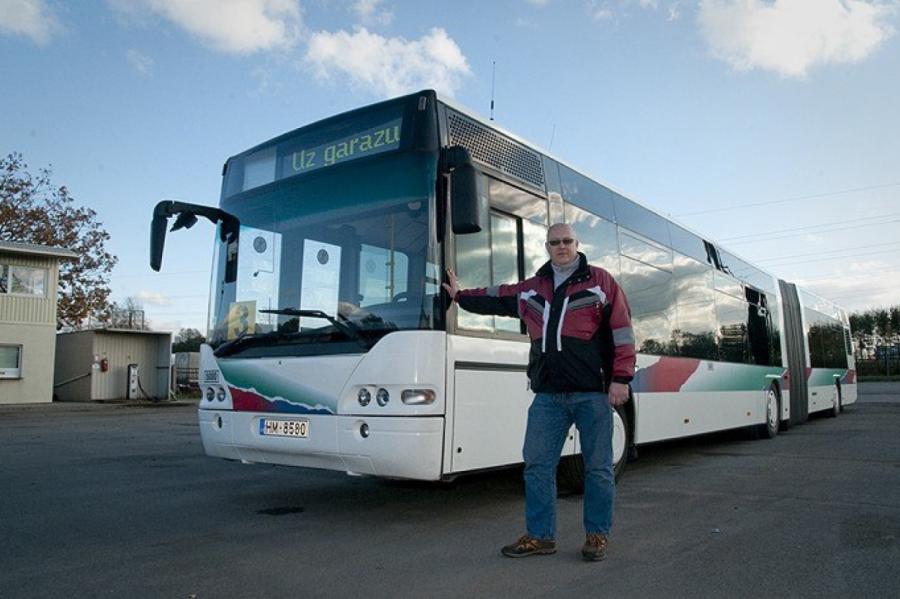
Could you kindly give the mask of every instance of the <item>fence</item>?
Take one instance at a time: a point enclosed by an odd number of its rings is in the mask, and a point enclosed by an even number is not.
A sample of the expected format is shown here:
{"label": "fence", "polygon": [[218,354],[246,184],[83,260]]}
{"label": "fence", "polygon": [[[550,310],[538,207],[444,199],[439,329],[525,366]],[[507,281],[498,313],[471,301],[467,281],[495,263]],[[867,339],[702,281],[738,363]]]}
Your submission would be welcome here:
{"label": "fence", "polygon": [[856,367],[857,375],[862,378],[879,376],[896,376],[900,377],[900,358],[886,356],[880,359],[862,360],[856,360]]}

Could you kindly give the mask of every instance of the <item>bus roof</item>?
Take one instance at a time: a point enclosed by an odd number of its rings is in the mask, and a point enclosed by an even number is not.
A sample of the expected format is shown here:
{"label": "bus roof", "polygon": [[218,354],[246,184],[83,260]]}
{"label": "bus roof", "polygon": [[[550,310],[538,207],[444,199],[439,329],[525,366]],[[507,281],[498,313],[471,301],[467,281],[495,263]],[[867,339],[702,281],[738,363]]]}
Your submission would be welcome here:
{"label": "bus roof", "polygon": [[[700,232],[671,216],[665,215],[643,201],[630,194],[624,192],[604,179],[586,174],[584,171],[557,157],[537,144],[531,142],[497,125],[494,121],[486,119],[479,113],[452,100],[437,94],[439,101],[475,120],[484,126],[495,130],[580,174],[589,178],[616,193],[672,223],[701,238],[712,242],[718,248],[728,252],[737,258],[743,260],[765,274],[777,279],[781,278],[766,269],[759,267],[750,260],[720,243],[713,237]],[[813,294],[826,301],[830,301],[817,294]],[[837,303],[831,302],[836,307],[840,308]]]}

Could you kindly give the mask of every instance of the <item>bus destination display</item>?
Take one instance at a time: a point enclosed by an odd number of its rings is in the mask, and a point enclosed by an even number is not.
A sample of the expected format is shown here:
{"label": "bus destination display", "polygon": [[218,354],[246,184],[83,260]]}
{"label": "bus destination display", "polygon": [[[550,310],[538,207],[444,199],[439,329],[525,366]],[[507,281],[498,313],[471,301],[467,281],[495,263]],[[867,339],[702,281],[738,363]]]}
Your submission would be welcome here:
{"label": "bus destination display", "polygon": [[398,119],[334,140],[312,146],[293,148],[282,157],[282,172],[287,176],[305,173],[321,168],[375,154],[399,148],[402,119]]}

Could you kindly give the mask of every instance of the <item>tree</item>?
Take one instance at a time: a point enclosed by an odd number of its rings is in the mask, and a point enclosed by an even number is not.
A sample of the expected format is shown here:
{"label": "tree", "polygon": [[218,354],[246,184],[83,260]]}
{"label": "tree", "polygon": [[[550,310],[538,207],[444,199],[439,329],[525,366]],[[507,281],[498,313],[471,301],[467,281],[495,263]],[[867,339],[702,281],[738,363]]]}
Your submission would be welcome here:
{"label": "tree", "polygon": [[890,316],[888,310],[883,308],[874,310],[874,319],[880,335],[887,338],[891,333],[891,325]]}
{"label": "tree", "polygon": [[111,303],[108,314],[103,316],[103,324],[111,328],[139,330],[150,330],[146,322],[143,307],[140,301],[129,296],[121,305],[116,302]]}
{"label": "tree", "polygon": [[175,336],[172,348],[172,353],[183,352],[194,352],[199,351],[200,345],[205,342],[205,338],[197,329],[189,328],[182,328]]}
{"label": "tree", "polygon": [[35,177],[30,174],[21,154],[13,153],[0,160],[0,240],[67,248],[77,253],[79,257],[61,263],[58,293],[57,328],[78,328],[90,317],[102,320],[109,315],[109,276],[117,261],[116,257],[107,251],[105,245],[110,237],[98,220],[95,210],[77,205],[65,186],[54,187],[51,181],[52,171],[48,168],[40,169]]}

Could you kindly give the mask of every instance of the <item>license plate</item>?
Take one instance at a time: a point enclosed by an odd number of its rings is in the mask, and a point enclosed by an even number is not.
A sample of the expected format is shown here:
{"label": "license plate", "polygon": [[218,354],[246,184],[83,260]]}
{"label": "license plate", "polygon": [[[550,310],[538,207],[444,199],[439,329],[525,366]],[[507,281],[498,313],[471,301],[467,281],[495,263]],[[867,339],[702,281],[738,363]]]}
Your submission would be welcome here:
{"label": "license plate", "polygon": [[287,420],[262,418],[259,422],[259,434],[265,436],[279,436],[286,437],[307,438],[309,433],[309,421],[305,419]]}

